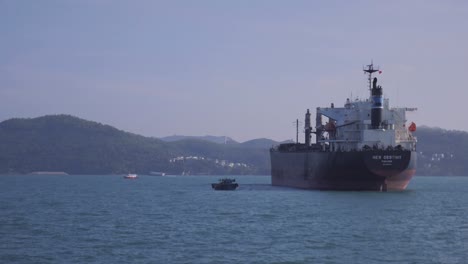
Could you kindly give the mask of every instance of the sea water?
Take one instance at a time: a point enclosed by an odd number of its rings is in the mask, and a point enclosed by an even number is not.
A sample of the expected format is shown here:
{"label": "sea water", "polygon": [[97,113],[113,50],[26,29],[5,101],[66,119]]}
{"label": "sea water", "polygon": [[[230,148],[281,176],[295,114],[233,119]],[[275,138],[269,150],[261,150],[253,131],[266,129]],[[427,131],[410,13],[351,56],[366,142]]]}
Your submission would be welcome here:
{"label": "sea water", "polygon": [[210,184],[221,178],[214,176],[170,176],[162,177],[141,175],[135,180],[127,180],[120,176],[61,176],[33,175],[29,176],[0,176],[0,263],[468,263],[468,177],[415,177],[405,192],[341,192],[301,190],[271,186],[269,176],[235,176],[240,186],[236,191],[213,191]]}

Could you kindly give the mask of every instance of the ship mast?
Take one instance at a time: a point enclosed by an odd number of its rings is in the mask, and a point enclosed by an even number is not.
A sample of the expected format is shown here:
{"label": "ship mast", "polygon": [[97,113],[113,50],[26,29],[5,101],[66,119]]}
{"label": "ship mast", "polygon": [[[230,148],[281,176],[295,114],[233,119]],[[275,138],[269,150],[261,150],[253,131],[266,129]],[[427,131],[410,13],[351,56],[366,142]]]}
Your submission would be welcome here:
{"label": "ship mast", "polygon": [[371,129],[380,129],[382,124],[383,116],[383,92],[382,87],[377,85],[377,78],[372,78],[372,74],[375,72],[380,71],[379,66],[375,69],[373,65],[373,61],[371,59],[371,64],[367,65],[368,66],[362,70],[368,74],[369,89],[370,93],[371,109]]}
{"label": "ship mast", "polygon": [[380,70],[378,66],[377,69],[374,69],[373,62],[371,59],[371,64],[370,64],[363,68],[363,71],[368,74],[369,91],[370,90],[372,89],[372,74]]}

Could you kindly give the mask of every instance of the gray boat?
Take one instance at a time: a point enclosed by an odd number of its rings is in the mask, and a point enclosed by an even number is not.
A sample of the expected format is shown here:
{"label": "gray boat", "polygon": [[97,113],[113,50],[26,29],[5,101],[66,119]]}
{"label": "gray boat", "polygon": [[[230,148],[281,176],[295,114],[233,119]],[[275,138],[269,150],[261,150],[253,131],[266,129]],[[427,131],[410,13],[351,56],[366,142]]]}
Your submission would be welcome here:
{"label": "gray boat", "polygon": [[224,179],[220,179],[218,183],[214,183],[212,184],[212,188],[216,190],[233,190],[237,189],[239,185],[237,184],[235,179],[223,178]]}

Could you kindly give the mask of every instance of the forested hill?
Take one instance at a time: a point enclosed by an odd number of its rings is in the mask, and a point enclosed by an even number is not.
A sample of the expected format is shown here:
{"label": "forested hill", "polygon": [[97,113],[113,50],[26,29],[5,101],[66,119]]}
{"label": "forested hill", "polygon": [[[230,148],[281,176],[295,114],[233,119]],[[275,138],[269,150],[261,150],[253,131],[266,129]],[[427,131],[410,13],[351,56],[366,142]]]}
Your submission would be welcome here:
{"label": "forested hill", "polygon": [[[164,172],[170,174],[189,174],[193,175],[206,174],[216,175],[233,174],[259,174],[266,175],[270,174],[269,148],[279,143],[268,139],[256,139],[242,143],[232,142],[228,144],[220,144],[197,138],[185,137],[175,141],[167,142],[122,131],[110,126],[65,115],[53,115],[29,119],[11,119],[0,123],[0,174],[24,174],[40,171],[61,171],[71,174],[122,174],[131,173],[148,174],[152,172]],[[465,152],[468,148],[468,132],[452,131],[436,128],[420,127],[415,134],[418,138],[418,166],[417,175],[453,175],[468,176],[468,156]]]}
{"label": "forested hill", "polygon": [[417,148],[418,154],[418,166],[417,175],[425,175],[448,176],[452,175],[461,176],[468,176],[468,133],[463,131],[447,130],[436,128],[420,127],[415,133],[418,140]]}
{"label": "forested hill", "polygon": [[0,123],[0,174],[21,174],[39,171],[61,171],[71,174],[109,174],[163,172],[174,174],[264,174],[269,173],[269,162],[267,149],[246,150],[241,145],[223,145],[195,139],[189,139],[173,142],[167,142],[154,138],[150,138],[122,131],[110,126],[77,118],[69,115],[53,115],[30,119],[11,119]]}
{"label": "forested hill", "polygon": [[54,116],[47,116],[31,119],[11,119],[0,123],[0,173],[27,173],[35,171],[62,171],[75,174],[99,174],[132,172],[137,169],[147,169],[150,163],[160,167],[166,164],[168,150],[160,140],[147,138],[133,134],[124,132],[110,126],[88,121],[67,115],[58,115]]}

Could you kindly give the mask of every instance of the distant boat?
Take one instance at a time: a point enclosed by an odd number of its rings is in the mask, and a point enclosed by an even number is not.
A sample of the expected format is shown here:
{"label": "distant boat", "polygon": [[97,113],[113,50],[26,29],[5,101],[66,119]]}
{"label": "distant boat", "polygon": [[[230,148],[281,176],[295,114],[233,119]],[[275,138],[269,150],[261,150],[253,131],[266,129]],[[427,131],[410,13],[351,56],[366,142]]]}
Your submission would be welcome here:
{"label": "distant boat", "polygon": [[223,178],[225,179],[220,179],[218,183],[214,183],[212,184],[212,188],[216,190],[235,190],[239,185],[237,184],[235,179]]}
{"label": "distant boat", "polygon": [[159,176],[166,176],[166,173],[164,172],[158,172],[152,171],[151,170],[150,175]]}
{"label": "distant boat", "polygon": [[125,175],[124,178],[127,179],[136,179],[137,178],[137,174],[127,174],[129,175]]}

